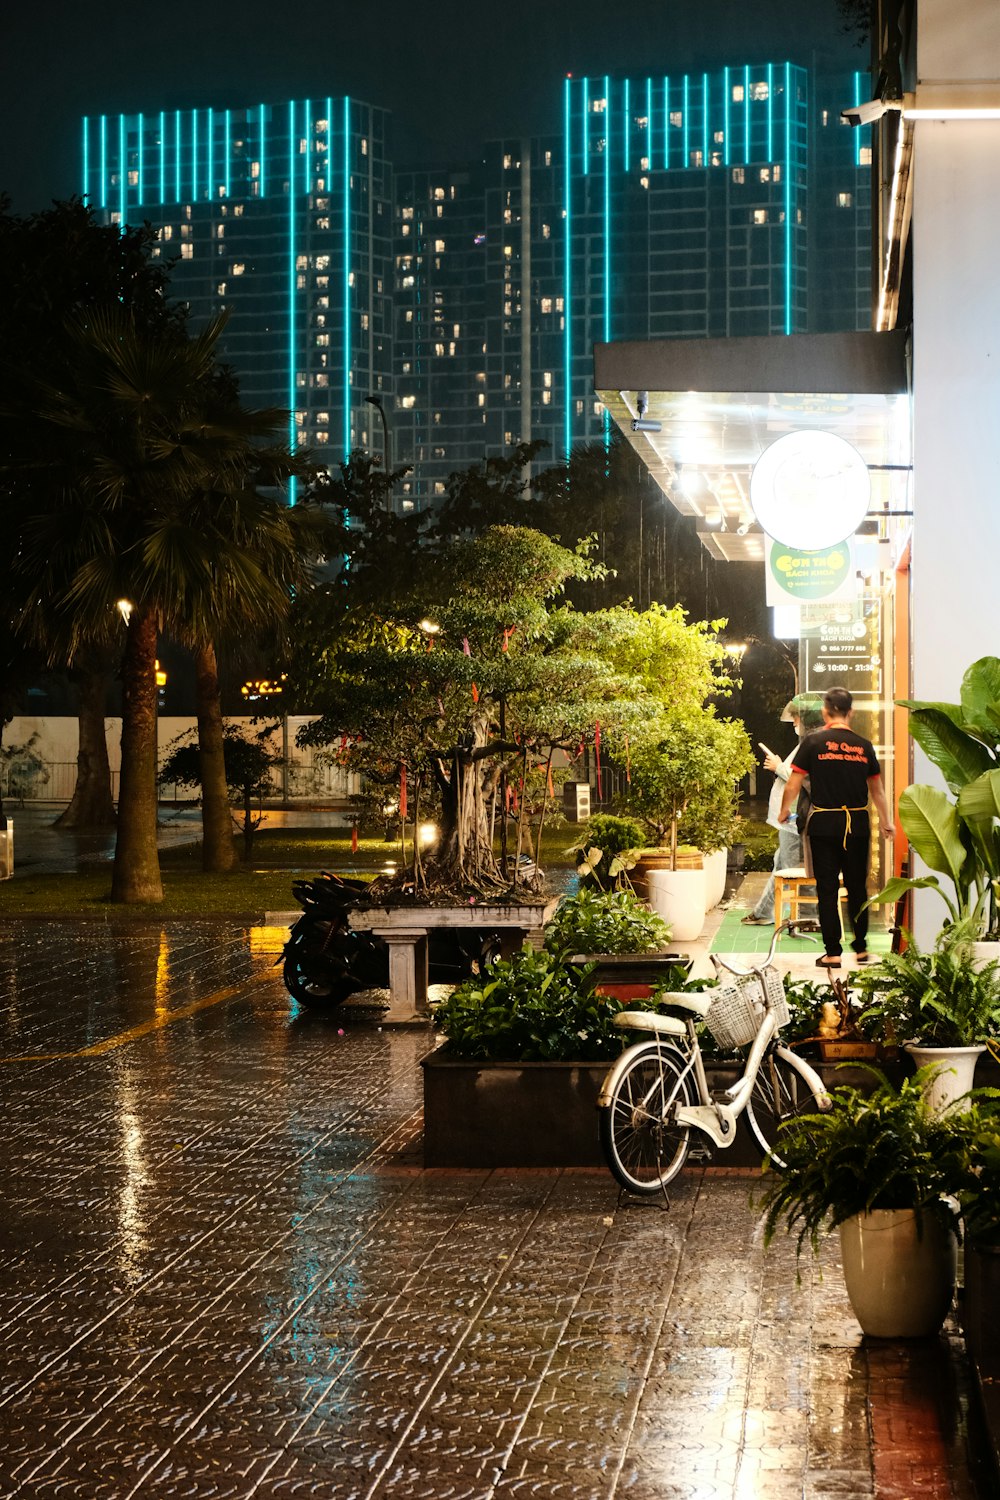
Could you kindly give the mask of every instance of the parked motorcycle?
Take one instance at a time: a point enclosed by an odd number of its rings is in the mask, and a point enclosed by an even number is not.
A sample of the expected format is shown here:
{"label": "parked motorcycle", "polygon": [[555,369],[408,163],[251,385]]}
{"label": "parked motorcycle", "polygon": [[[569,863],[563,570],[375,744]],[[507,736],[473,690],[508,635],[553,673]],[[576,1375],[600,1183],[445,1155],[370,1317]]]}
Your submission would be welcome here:
{"label": "parked motorcycle", "polygon": [[[387,944],[369,931],[355,931],[349,926],[352,907],[369,893],[366,883],[325,872],[313,879],[294,882],[293,893],[304,912],[292,928],[283,951],[283,980],[292,997],[309,1009],[329,1010],[344,1002],[352,993],[389,986],[389,952]],[[428,936],[429,983],[458,984],[501,953],[502,934],[471,929],[431,929]]]}

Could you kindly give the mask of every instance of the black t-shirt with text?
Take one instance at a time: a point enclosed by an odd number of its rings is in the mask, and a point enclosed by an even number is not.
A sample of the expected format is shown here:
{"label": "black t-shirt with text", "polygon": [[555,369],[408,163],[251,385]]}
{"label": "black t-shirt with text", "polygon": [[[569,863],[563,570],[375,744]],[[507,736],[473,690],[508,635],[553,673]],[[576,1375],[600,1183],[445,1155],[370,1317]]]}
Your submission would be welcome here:
{"label": "black t-shirt with text", "polygon": [[846,815],[841,811],[822,810],[851,809],[850,828],[853,835],[867,835],[869,830],[867,808],[870,779],[880,775],[880,768],[872,743],[843,726],[826,726],[802,739],[794,755],[793,769],[809,777],[814,812],[809,827],[810,835],[834,834],[843,836]]}

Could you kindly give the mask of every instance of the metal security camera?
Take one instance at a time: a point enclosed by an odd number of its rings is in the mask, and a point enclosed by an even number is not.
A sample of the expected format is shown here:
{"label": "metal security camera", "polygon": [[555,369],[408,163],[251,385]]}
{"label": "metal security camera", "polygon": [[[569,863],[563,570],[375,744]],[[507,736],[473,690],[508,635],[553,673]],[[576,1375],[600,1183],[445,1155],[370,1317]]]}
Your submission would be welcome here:
{"label": "metal security camera", "polygon": [[900,99],[888,100],[876,99],[843,109],[840,116],[842,121],[855,128],[872,125],[878,121],[888,112],[901,110],[904,102]]}
{"label": "metal security camera", "polygon": [[657,420],[644,418],[640,417],[633,420],[631,425],[633,432],[641,432],[658,433],[662,431],[662,423]]}

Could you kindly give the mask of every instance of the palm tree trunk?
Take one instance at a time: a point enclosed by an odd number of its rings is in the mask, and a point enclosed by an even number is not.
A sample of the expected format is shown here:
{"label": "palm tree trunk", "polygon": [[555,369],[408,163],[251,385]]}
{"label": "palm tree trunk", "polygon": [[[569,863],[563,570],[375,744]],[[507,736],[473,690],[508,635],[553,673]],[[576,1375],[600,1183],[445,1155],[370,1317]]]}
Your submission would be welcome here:
{"label": "palm tree trunk", "polygon": [[109,670],[108,660],[104,653],[95,652],[79,663],[77,683],[77,705],[79,732],[76,787],[70,803],[55,823],[57,827],[91,829],[113,827],[116,821],[105,730],[105,711]]}
{"label": "palm tree trunk", "polygon": [[157,848],[156,735],[157,690],[155,676],[158,624],[155,609],[134,609],[128,628],[123,666],[123,708],[118,826],[111,895],[111,901],[125,903],[157,902],[163,899]]}
{"label": "palm tree trunk", "polygon": [[224,758],[224,738],[217,661],[213,644],[207,641],[194,649],[200,767],[202,791],[203,844],[202,867],[206,873],[227,873],[236,867],[237,860]]}

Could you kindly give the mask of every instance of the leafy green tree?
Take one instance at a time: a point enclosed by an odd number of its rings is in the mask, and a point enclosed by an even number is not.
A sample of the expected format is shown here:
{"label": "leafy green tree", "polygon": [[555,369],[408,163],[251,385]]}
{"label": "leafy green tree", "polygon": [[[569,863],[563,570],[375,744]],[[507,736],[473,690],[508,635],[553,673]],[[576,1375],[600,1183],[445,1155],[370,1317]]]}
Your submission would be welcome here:
{"label": "leafy green tree", "polygon": [[219,398],[214,356],[221,322],[196,337],[148,333],[119,308],[93,314],[73,331],[76,350],[63,389],[48,389],[37,413],[38,450],[47,456],[39,471],[36,511],[24,524],[23,567],[36,581],[38,631],[67,641],[71,659],[82,646],[112,639],[119,601],[128,600],[123,665],[122,766],[112,900],[128,902],[162,899],[156,841],[155,739],[156,713],[155,659],[161,630],[205,646],[223,622],[266,620],[288,608],[288,576],[269,571],[263,557],[295,556],[288,510],[261,495],[259,486],[279,484],[296,466],[284,449],[261,445],[282,427],[283,414],[246,412],[227,397]]}
{"label": "leafy green tree", "polygon": [[[254,801],[259,802],[271,789],[273,769],[282,761],[281,755],[270,751],[267,741],[278,725],[268,723],[253,735],[238,726],[224,723],[222,731],[225,779],[231,796],[239,802],[243,813],[242,830],[245,862],[249,863],[252,856],[253,837],[260,820],[254,813]],[[159,772],[160,785],[202,786],[202,754],[199,742],[175,743]]]}
{"label": "leafy green tree", "polygon": [[496,526],[538,526],[538,507],[530,494],[528,477],[530,464],[547,445],[540,441],[516,444],[509,455],[490,456],[464,470],[453,472],[446,482],[444,499],[437,508],[436,534],[444,538],[467,534],[477,534]]}
{"label": "leafy green tree", "polygon": [[[61,385],[74,347],[66,327],[75,318],[85,317],[92,307],[114,303],[129,310],[141,325],[150,329],[181,328],[185,310],[167,301],[168,264],[153,258],[156,230],[100,224],[82,201],[72,199],[30,216],[14,215],[8,198],[0,196],[0,509],[4,539],[0,569],[0,700],[9,706],[2,717],[9,719],[26,687],[40,676],[47,660],[64,666],[66,644],[50,639],[44,653],[19,630],[34,581],[17,569],[20,524],[33,507],[32,472],[39,456],[31,449],[36,431],[32,418],[38,380]],[[114,814],[104,723],[110,661],[105,652],[80,653],[71,676],[77,684],[80,725],[77,786],[69,806],[57,821],[67,827],[111,826]]]}

